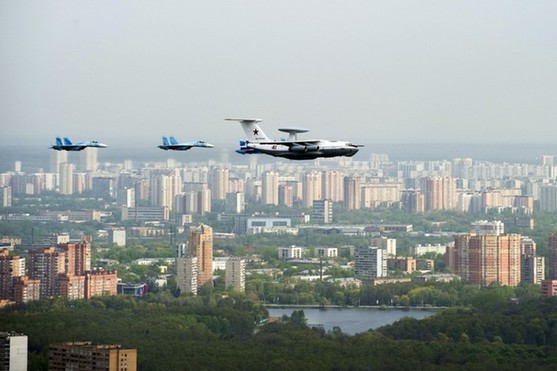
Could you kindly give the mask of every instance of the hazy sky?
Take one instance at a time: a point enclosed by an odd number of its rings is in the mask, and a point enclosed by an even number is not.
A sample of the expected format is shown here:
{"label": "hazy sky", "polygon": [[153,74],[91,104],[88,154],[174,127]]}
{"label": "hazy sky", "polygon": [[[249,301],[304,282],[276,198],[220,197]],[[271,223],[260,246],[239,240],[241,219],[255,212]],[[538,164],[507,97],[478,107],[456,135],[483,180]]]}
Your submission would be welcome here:
{"label": "hazy sky", "polygon": [[34,1],[6,0],[0,1],[0,124],[2,139],[50,144],[56,135],[66,135],[75,140],[99,139],[112,146],[117,139],[158,144],[161,135],[173,135],[182,140],[203,139],[217,144],[230,142],[233,147],[244,135],[239,124],[222,120],[226,117],[256,117],[264,119],[263,127],[269,136],[280,137],[277,127],[300,126],[308,128],[312,138],[346,139],[361,143],[440,142],[532,142],[557,143],[557,1],[448,1],[368,1],[291,0],[117,1]]}

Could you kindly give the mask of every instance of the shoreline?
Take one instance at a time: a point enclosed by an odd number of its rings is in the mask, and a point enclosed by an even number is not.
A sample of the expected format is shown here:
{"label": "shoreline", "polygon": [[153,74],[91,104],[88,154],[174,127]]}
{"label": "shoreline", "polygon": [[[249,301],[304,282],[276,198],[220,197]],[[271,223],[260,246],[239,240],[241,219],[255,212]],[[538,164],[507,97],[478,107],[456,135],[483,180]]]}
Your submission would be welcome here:
{"label": "shoreline", "polygon": [[265,308],[288,309],[302,309],[306,308],[311,309],[355,309],[378,310],[396,310],[407,311],[411,310],[428,311],[442,311],[451,307],[422,306],[416,307],[386,306],[376,305],[349,306],[335,305],[298,304],[262,304]]}

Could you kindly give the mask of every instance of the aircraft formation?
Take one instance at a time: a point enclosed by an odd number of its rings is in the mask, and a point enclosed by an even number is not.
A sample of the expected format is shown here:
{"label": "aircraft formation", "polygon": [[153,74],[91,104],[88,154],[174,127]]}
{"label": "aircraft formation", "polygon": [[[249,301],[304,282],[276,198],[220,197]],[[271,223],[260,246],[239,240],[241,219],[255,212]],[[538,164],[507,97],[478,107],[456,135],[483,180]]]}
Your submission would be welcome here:
{"label": "aircraft formation", "polygon": [[[277,140],[269,138],[263,131],[258,123],[263,120],[252,118],[226,118],[227,121],[236,121],[240,123],[248,139],[240,141],[240,147],[236,152],[240,154],[262,154],[294,160],[309,160],[319,158],[325,158],[345,156],[350,157],[355,155],[363,145],[353,143],[348,141],[317,139],[298,139],[298,134],[308,132],[308,129],[291,127],[277,129],[288,134],[288,138]],[[168,137],[162,136],[162,144],[157,147],[164,150],[186,151],[194,147],[201,148],[211,148],[215,146],[202,140],[180,143],[172,136]],[[90,141],[73,143],[67,138],[56,137],[56,143],[49,148],[60,151],[80,151],[86,148],[106,148],[106,145],[97,141]]]}

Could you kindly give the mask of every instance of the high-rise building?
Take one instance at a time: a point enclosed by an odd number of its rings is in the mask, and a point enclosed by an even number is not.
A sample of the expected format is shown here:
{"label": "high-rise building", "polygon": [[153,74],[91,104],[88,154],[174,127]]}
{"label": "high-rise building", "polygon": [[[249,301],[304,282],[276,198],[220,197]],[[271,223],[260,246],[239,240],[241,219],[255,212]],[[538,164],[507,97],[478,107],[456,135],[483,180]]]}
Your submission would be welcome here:
{"label": "high-rise building", "polygon": [[72,300],[81,299],[85,299],[86,283],[85,284],[86,279],[85,276],[80,276],[70,275],[66,273],[60,273],[56,279],[56,287],[55,292],[56,296],[62,296]]}
{"label": "high-rise building", "polygon": [[95,345],[90,342],[67,342],[60,344],[51,344],[49,347],[49,359],[48,370],[53,371],[80,370],[96,370],[119,371],[133,371],[137,370],[137,349],[124,349],[119,345],[111,344]]}
{"label": "high-rise building", "polygon": [[25,260],[23,257],[15,256],[10,256],[8,249],[0,249],[0,299],[5,300],[15,300],[14,291],[14,278],[24,276],[25,274]]}
{"label": "high-rise building", "polygon": [[198,284],[197,283],[198,274],[197,267],[197,258],[188,256],[178,256],[176,259],[176,276],[177,286],[180,290],[181,293],[191,293],[197,295]]}
{"label": "high-rise building", "polygon": [[344,193],[344,175],[339,171],[322,171],[322,197],[325,199],[329,199],[334,202],[339,202],[343,201]]}
{"label": "high-rise building", "polygon": [[70,163],[61,163],[60,166],[60,177],[59,175],[60,183],[60,193],[65,195],[69,195],[73,194],[74,165]]}
{"label": "high-rise building", "polygon": [[96,171],[98,167],[98,163],[97,159],[98,155],[98,149],[89,147],[82,150],[79,154],[79,171],[84,172],[92,172]]}
{"label": "high-rise building", "polygon": [[244,213],[245,209],[245,194],[242,192],[231,192],[226,195],[225,206],[225,213],[230,214],[240,214]]}
{"label": "high-rise building", "polygon": [[312,171],[304,174],[303,183],[303,192],[302,201],[304,207],[311,207],[314,200],[318,200],[322,199],[322,193],[321,176],[320,172]]}
{"label": "high-rise building", "polygon": [[363,281],[371,281],[379,277],[383,277],[387,276],[387,263],[385,250],[377,247],[359,247],[355,249],[355,261],[354,265],[355,273],[355,277]]}
{"label": "high-rise building", "polygon": [[101,198],[108,199],[115,198],[116,194],[116,188],[115,186],[116,182],[114,178],[110,177],[92,177],[92,189],[93,197],[97,198]]}
{"label": "high-rise building", "polygon": [[218,200],[225,200],[226,194],[230,191],[228,190],[229,182],[229,170],[226,168],[216,168],[212,170],[211,175],[210,189],[211,189],[213,197]]}
{"label": "high-rise building", "polygon": [[28,265],[28,275],[31,280],[40,280],[40,298],[48,298],[56,296],[56,281],[58,274],[66,272],[65,267],[65,253],[57,250],[53,247],[46,247],[29,251],[27,263]]}
{"label": "high-rise building", "polygon": [[38,279],[31,279],[26,276],[22,276],[14,278],[14,301],[17,303],[25,303],[36,300],[40,300],[40,295],[41,281]]}
{"label": "high-rise building", "polygon": [[278,188],[278,199],[279,205],[285,206],[288,207],[292,207],[294,203],[294,193],[292,185],[288,184],[281,184]]}
{"label": "high-rise building", "polygon": [[265,171],[262,176],[262,188],[261,203],[264,205],[278,205],[279,201],[278,192],[278,173],[270,171]]}
{"label": "high-rise building", "polygon": [[203,215],[208,212],[211,212],[212,206],[212,191],[209,189],[204,189],[197,192],[197,199],[196,197],[197,204],[197,208],[196,212],[199,214]]}
{"label": "high-rise building", "polygon": [[370,183],[364,184],[361,188],[361,207],[366,208],[375,208],[384,205],[388,206],[396,202],[399,202],[401,198],[400,196],[402,187],[401,183],[391,182],[389,183]]}
{"label": "high-rise building", "polygon": [[96,296],[107,295],[117,295],[117,275],[116,271],[110,271],[102,269],[95,269],[90,271],[86,272],[85,277],[85,299],[89,299]]}
{"label": "high-rise building", "polygon": [[541,295],[545,297],[552,297],[557,296],[557,280],[548,279],[546,280],[542,280],[541,285]]}
{"label": "high-rise building", "polygon": [[541,211],[548,211],[552,212],[557,211],[557,184],[551,183],[553,184],[547,184],[541,185],[540,189],[539,202],[539,206]]}
{"label": "high-rise building", "polygon": [[312,208],[312,218],[320,224],[328,224],[333,222],[333,205],[331,200],[325,199],[327,200],[314,200]]}
{"label": "high-rise building", "polygon": [[444,177],[434,176],[432,177],[425,177],[420,179],[421,191],[423,192],[424,196],[425,211],[436,210],[452,210],[456,208],[457,203],[456,182],[454,178],[450,177]]}
{"label": "high-rise building", "polygon": [[113,244],[117,246],[125,246],[126,244],[126,231],[125,227],[114,227],[110,229],[109,230],[109,244]]}
{"label": "high-rise building", "polygon": [[172,210],[174,203],[175,196],[181,192],[181,179],[179,175],[174,175],[157,174],[150,178],[150,199],[152,206],[168,207]]}
{"label": "high-rise building", "polygon": [[238,258],[231,258],[226,261],[225,270],[225,287],[236,291],[245,292],[245,260]]}
{"label": "high-rise building", "polygon": [[60,171],[60,165],[68,162],[68,152],[66,151],[50,151],[50,153],[49,172],[58,174]]}
{"label": "high-rise building", "polygon": [[12,332],[0,332],[0,370],[13,371],[27,371],[28,363],[28,337],[24,334]]}
{"label": "high-rise building", "polygon": [[547,263],[548,273],[547,278],[550,280],[557,280],[557,233],[552,233],[554,234],[550,235],[547,247],[548,265]]}
{"label": "high-rise building", "polygon": [[544,256],[537,256],[536,251],[536,243],[531,238],[525,237],[521,237],[521,282],[531,284],[540,284],[545,278]]}
{"label": "high-rise building", "polygon": [[405,211],[412,213],[423,213],[425,210],[425,202],[424,195],[421,191],[417,190],[410,189],[402,191],[401,197],[402,209]]}
{"label": "high-rise building", "polygon": [[396,256],[397,252],[396,239],[394,238],[390,238],[383,236],[380,236],[376,237],[372,237],[371,240],[371,246],[377,247],[382,249],[385,250],[385,256]]}
{"label": "high-rise building", "polygon": [[344,195],[343,204],[346,209],[350,210],[361,209],[361,178],[348,176],[344,178]]}
{"label": "high-rise building", "polygon": [[189,248],[188,257],[197,257],[197,275],[198,273],[197,281],[198,287],[208,285],[212,285],[212,271],[213,249],[213,230],[209,225],[201,224],[192,229],[189,239]]}
{"label": "high-rise building", "polygon": [[556,165],[555,156],[553,155],[543,155],[542,158],[542,164],[546,171],[545,176],[551,179],[555,179],[556,173]]}
{"label": "high-rise building", "polygon": [[58,249],[65,253],[65,267],[64,272],[70,275],[81,276],[85,275],[85,272],[91,270],[91,243],[84,241],[80,241],[76,243],[66,243],[58,245]]}
{"label": "high-rise building", "polygon": [[447,262],[454,271],[458,275],[475,285],[488,286],[493,284],[497,284],[511,286],[517,286],[520,282],[520,277],[521,265],[520,256],[521,246],[520,242],[521,236],[517,234],[499,235],[482,235],[464,234],[456,237],[454,246],[448,248],[452,250],[447,256],[453,256]]}
{"label": "high-rise building", "polygon": [[3,207],[11,207],[12,205],[12,188],[9,186],[2,186],[4,187],[0,187],[0,191],[1,199],[0,198],[1,203],[0,205]]}

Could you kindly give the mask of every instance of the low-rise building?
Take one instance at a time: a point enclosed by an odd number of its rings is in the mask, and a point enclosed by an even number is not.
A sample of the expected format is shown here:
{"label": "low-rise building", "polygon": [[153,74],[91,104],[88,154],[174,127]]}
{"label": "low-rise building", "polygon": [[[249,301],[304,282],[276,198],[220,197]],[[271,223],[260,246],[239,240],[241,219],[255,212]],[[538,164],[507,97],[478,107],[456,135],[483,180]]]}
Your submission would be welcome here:
{"label": "low-rise building", "polygon": [[80,370],[134,371],[137,370],[137,349],[126,349],[121,346],[116,344],[102,345],[95,345],[90,342],[66,342],[61,344],[50,344],[49,349],[48,370],[53,371]]}

